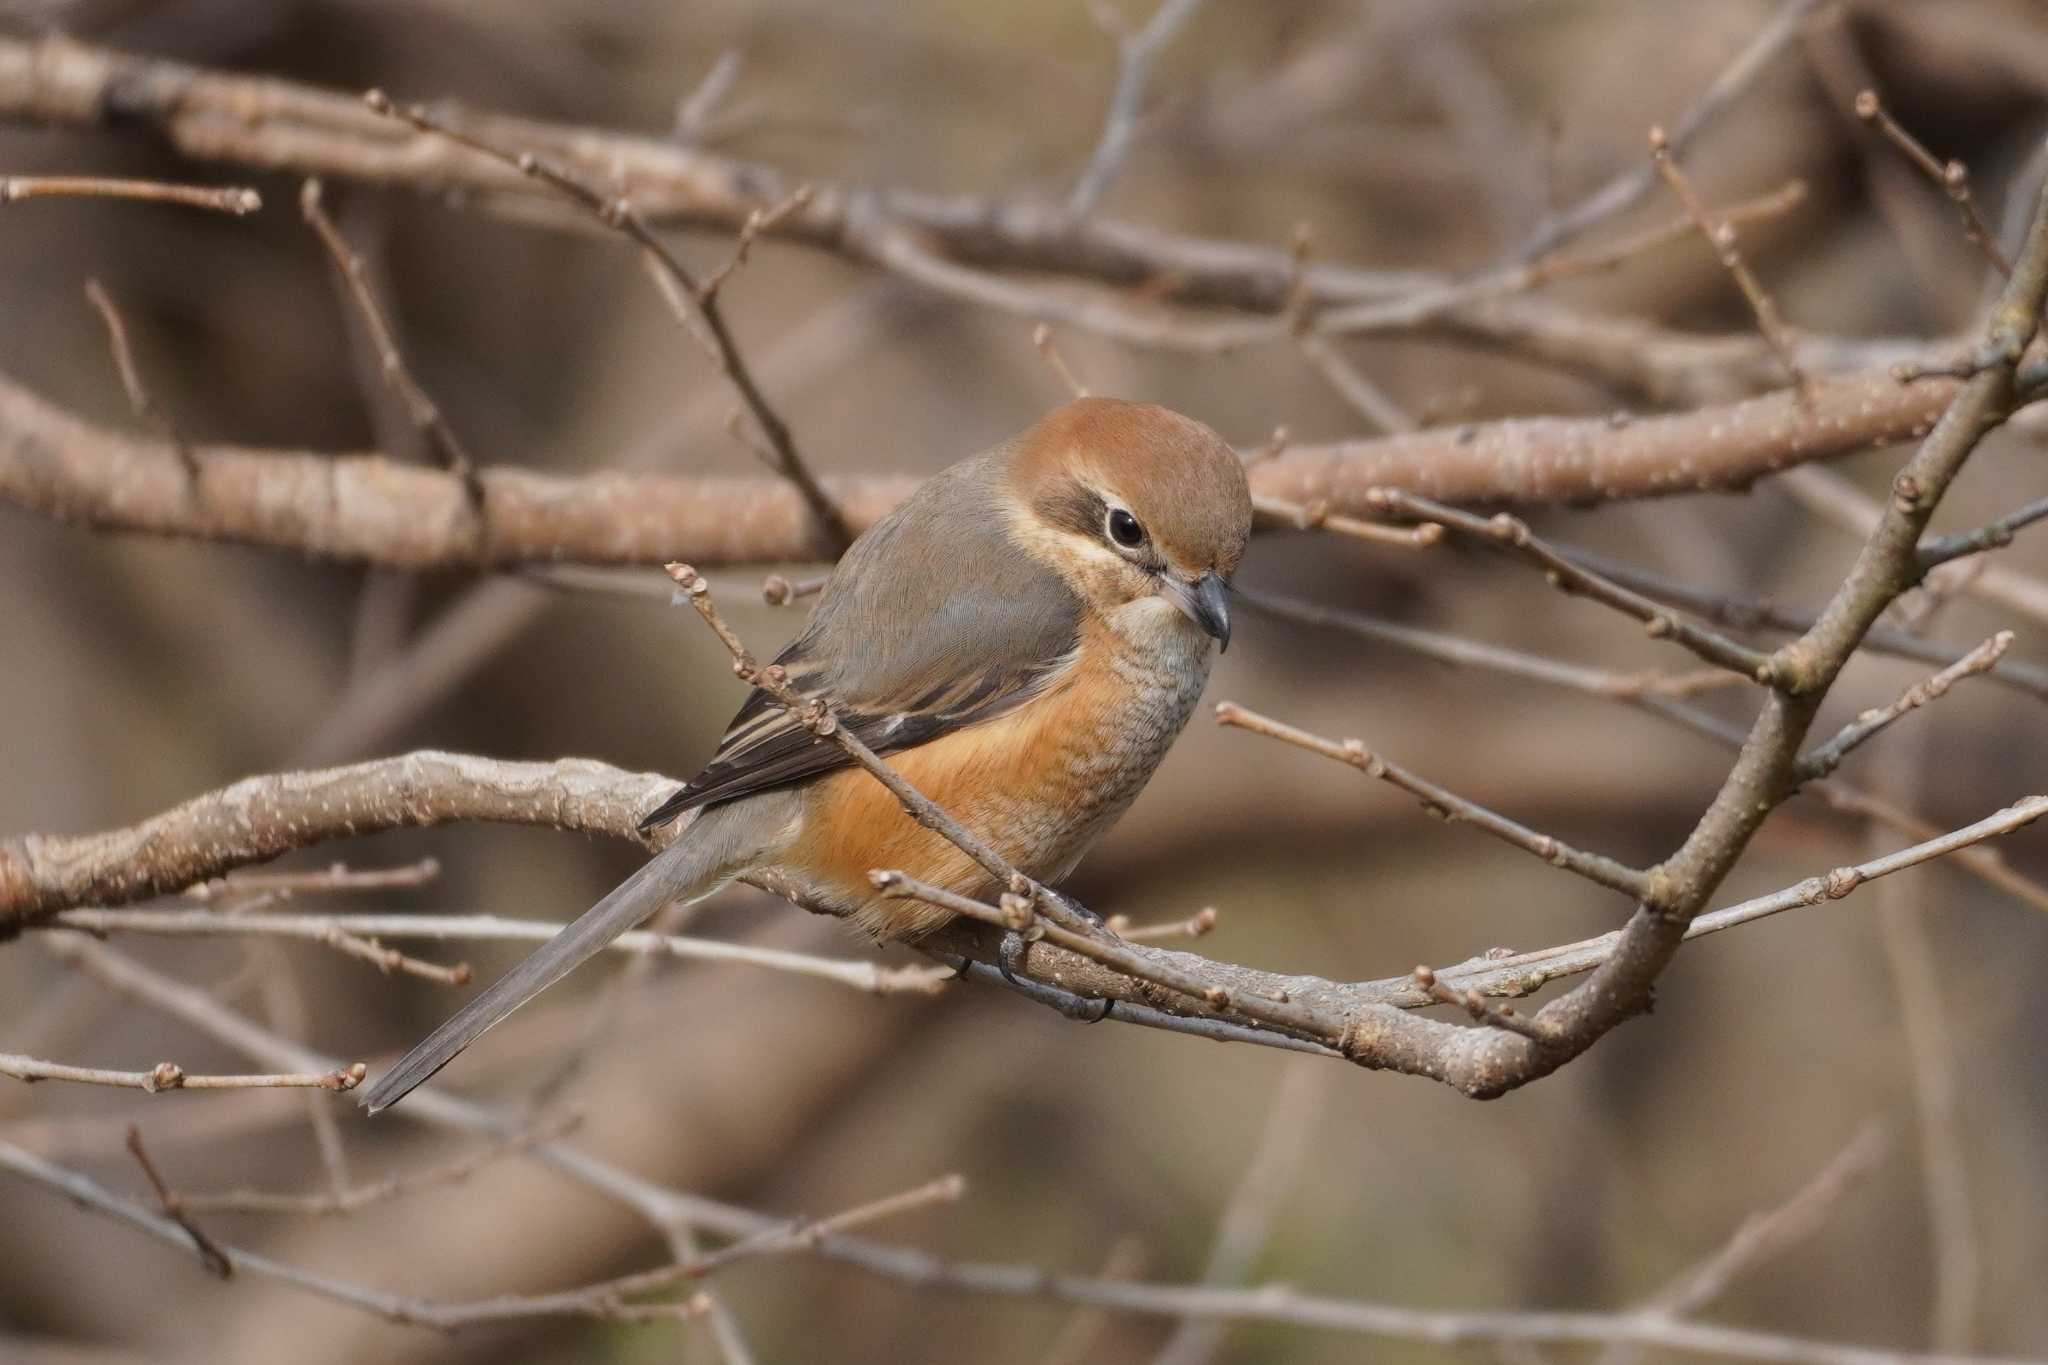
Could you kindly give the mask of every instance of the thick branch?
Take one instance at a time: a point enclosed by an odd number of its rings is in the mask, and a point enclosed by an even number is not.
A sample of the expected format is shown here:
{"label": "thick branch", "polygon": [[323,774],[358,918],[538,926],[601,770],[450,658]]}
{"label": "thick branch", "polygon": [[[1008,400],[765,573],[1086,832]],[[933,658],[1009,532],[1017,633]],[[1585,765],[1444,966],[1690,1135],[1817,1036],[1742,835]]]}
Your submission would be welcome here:
{"label": "thick branch", "polygon": [[[492,465],[475,470],[480,506],[457,475],[372,454],[339,455],[223,446],[202,448],[198,482],[161,442],[93,426],[0,377],[0,498],[49,516],[96,526],[268,546],[321,557],[400,568],[501,567],[524,563],[656,564],[682,555],[700,566],[820,559],[831,551],[801,495],[784,480],[611,473],[571,479]],[[1355,516],[1371,514],[1373,490],[1390,487],[1449,501],[1526,505],[1569,504],[1736,487],[1801,462],[1831,458],[1920,434],[1957,390],[1954,379],[1933,378],[1902,385],[1883,372],[1814,382],[1804,404],[1787,392],[1670,416],[1635,419],[1515,419],[1288,450],[1251,470],[1252,490],[1263,498]],[[909,495],[914,478],[881,476],[825,481],[826,491],[854,529],[863,530]]]}
{"label": "thick branch", "polygon": [[[674,787],[671,780],[584,761],[539,764],[425,753],[317,772],[253,778],[186,803],[130,829],[77,837],[30,836],[0,844],[0,923],[13,927],[53,920],[66,907],[143,897],[296,848],[392,828],[475,819],[558,827],[634,840],[639,816]],[[1494,1093],[1490,1039],[1512,1036],[1401,1013],[1431,1002],[1410,976],[1355,983],[1266,972],[1181,951],[1108,938],[1088,941],[1041,920],[1050,937],[1031,944],[1018,966],[1027,996],[1049,1004],[1082,996],[1116,1002],[1116,1018],[1141,1025],[1293,1050],[1326,1051],[1333,1039],[1354,1062],[1432,1076],[1472,1093]],[[2048,798],[2034,797],[1971,826],[1698,919],[1691,933],[1704,934],[1846,894],[1865,881],[1955,852],[2023,826],[2048,811]],[[1620,934],[1504,959],[1480,957],[1436,973],[1450,987],[1496,996],[1525,994],[1546,982],[1596,969],[1615,953]],[[920,947],[943,962],[995,963],[1002,932],[991,925],[962,920],[921,941]],[[355,919],[351,926],[397,937],[410,932],[399,921]],[[621,948],[655,950],[654,935],[628,935]],[[1005,911],[980,905],[973,909],[1000,923]],[[552,925],[517,928],[520,936],[544,934]],[[511,926],[487,924],[490,934],[512,934]],[[101,927],[134,928],[118,917]],[[1058,999],[1028,987],[1053,987]],[[166,929],[184,912],[170,910]]]}
{"label": "thick branch", "polygon": [[0,840],[0,934],[40,921],[62,909],[129,902],[180,890],[240,867],[331,839],[460,821],[500,821],[633,838],[638,819],[674,788],[673,780],[654,774],[632,774],[587,760],[521,764],[425,750],[406,756],[317,771],[247,778],[128,828],[84,836],[29,835]]}

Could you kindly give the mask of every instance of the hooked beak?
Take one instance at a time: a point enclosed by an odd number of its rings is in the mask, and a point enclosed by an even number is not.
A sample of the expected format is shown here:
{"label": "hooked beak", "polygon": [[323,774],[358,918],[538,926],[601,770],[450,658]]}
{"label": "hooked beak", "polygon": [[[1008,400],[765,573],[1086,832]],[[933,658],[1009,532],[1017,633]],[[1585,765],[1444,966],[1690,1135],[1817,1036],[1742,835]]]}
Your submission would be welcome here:
{"label": "hooked beak", "polygon": [[1227,650],[1231,631],[1227,598],[1228,586],[1215,572],[1209,571],[1202,574],[1190,584],[1168,574],[1161,579],[1166,595],[1185,615],[1205,632],[1219,641],[1220,651]]}

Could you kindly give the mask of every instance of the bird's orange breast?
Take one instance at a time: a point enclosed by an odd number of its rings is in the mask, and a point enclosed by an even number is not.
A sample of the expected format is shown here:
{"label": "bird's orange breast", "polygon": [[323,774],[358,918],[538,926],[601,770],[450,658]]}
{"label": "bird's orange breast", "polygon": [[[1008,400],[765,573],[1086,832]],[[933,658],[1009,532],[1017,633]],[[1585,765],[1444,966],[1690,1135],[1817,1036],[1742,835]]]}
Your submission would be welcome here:
{"label": "bird's orange breast", "polygon": [[[1142,788],[1185,721],[1206,674],[1206,660],[1137,658],[1098,623],[1085,630],[1075,661],[1043,693],[1008,714],[887,757],[894,770],[1022,871],[1043,881],[1063,877]],[[786,866],[820,896],[881,937],[908,938],[935,927],[949,916],[917,903],[878,897],[868,880],[871,869],[893,869],[960,894],[984,896],[998,890],[980,867],[943,837],[918,825],[878,781],[857,767],[823,777],[808,789],[802,829],[786,856]]]}

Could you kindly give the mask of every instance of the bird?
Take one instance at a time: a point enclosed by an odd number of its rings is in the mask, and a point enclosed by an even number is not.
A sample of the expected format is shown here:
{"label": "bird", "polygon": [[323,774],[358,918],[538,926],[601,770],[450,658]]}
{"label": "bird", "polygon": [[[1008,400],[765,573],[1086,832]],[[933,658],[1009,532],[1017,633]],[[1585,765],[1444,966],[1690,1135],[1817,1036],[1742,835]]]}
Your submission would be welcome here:
{"label": "bird", "polygon": [[[1230,641],[1229,587],[1248,542],[1253,512],[1243,461],[1209,426],[1158,404],[1086,396],[1057,407],[1025,432],[935,474],[854,542],[836,564],[802,633],[775,659],[796,691],[827,703],[842,724],[1015,868],[1043,884],[1063,880],[1143,789],[1191,715],[1213,662]],[[451,1017],[368,1088],[361,1102],[372,1114],[399,1101],[503,1018],[665,905],[701,899],[740,876],[761,875],[884,940],[914,941],[952,918],[947,910],[882,894],[868,873],[889,868],[959,894],[984,898],[1003,889],[963,850],[912,820],[880,782],[759,688],[744,700],[708,765],[643,819],[643,834],[687,818],[676,838],[601,901]]]}

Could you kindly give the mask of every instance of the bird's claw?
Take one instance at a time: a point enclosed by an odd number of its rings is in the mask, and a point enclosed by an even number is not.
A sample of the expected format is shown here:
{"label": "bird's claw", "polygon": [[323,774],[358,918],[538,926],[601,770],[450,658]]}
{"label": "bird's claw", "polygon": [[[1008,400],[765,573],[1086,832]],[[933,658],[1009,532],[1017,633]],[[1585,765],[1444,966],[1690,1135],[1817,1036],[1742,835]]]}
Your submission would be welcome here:
{"label": "bird's claw", "polygon": [[[1114,1001],[1105,997],[1088,997],[1035,980],[1030,982],[1030,993],[1039,995],[1054,1009],[1069,1019],[1091,1024],[1106,1020],[1113,1011]],[[1013,985],[1022,988],[1026,984],[1021,975],[1028,944],[1024,935],[1014,930],[1005,931],[998,949],[997,966],[1003,977]]]}

